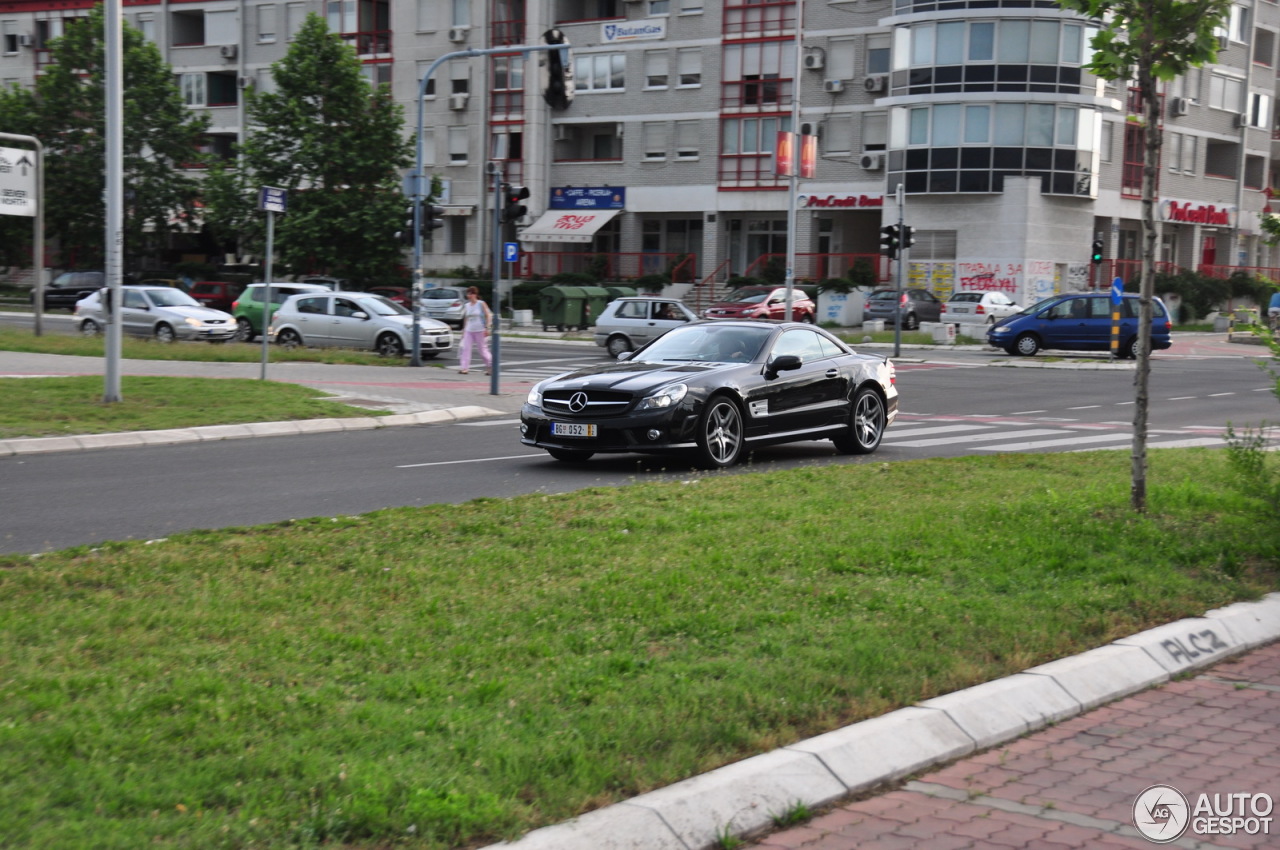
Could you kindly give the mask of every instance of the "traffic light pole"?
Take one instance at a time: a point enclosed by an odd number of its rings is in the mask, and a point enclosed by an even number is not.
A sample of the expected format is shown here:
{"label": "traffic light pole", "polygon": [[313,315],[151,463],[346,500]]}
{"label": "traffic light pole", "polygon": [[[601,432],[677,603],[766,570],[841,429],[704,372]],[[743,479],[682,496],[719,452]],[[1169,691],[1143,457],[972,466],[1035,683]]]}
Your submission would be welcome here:
{"label": "traffic light pole", "polygon": [[899,241],[897,254],[896,287],[895,331],[894,340],[894,358],[900,357],[901,348],[902,310],[902,297],[904,290],[904,269],[905,263],[903,257],[905,247],[901,236],[904,232],[904,207],[905,197],[904,184],[899,182],[896,193],[896,202],[898,215],[897,230]]}
{"label": "traffic light pole", "polygon": [[[417,124],[413,203],[414,208],[413,279],[413,351],[411,357],[411,366],[421,366],[420,343],[420,301],[423,289],[422,207],[424,199],[424,178],[429,189],[430,183],[424,172],[425,103],[427,85],[437,68],[445,62],[458,58],[497,55],[505,55],[567,50],[570,46],[566,43],[511,46],[492,48],[473,48],[447,53],[435,60],[428,68],[420,81],[417,108]],[[500,258],[500,244],[495,237],[495,268]],[[493,370],[493,386],[496,395],[497,377],[496,359]],[[500,215],[499,203],[495,203],[495,216]],[[497,351],[496,334],[494,344]]]}
{"label": "traffic light pole", "polygon": [[493,180],[493,190],[494,198],[493,211],[492,270],[493,286],[491,296],[492,328],[490,340],[492,361],[490,395],[499,395],[500,371],[500,329],[501,325],[500,312],[500,276],[503,236],[502,230],[503,208],[503,174],[501,165],[496,162],[490,162],[489,167]]}

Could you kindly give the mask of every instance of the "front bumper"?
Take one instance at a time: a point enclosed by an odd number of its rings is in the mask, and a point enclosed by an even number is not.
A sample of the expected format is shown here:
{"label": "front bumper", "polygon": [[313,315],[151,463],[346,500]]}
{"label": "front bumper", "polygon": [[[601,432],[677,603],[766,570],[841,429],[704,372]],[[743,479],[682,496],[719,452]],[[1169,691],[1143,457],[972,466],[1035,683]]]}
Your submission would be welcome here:
{"label": "front bumper", "polygon": [[188,341],[228,341],[234,339],[237,329],[235,323],[230,323],[224,326],[217,326],[195,327],[183,325],[175,327],[175,335],[179,340]]}
{"label": "front bumper", "polygon": [[432,334],[422,333],[420,337],[420,350],[424,352],[431,352],[446,351],[451,349],[453,344],[452,334]]}
{"label": "front bumper", "polygon": [[[679,404],[672,409],[629,413],[618,416],[605,416],[588,419],[571,418],[548,413],[540,407],[525,403],[521,412],[521,442],[528,446],[600,453],[666,453],[693,448],[698,414],[689,404]],[[551,433],[552,421],[594,424],[597,428],[596,437],[559,437]]]}

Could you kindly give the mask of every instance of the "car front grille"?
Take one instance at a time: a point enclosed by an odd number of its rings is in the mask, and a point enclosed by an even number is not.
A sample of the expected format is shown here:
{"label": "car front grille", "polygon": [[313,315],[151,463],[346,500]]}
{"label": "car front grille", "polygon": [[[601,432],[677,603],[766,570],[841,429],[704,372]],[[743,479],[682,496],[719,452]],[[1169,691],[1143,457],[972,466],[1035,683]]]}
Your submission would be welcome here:
{"label": "car front grille", "polygon": [[[627,410],[633,401],[632,393],[604,390],[551,390],[543,394],[542,405],[545,410],[559,415],[589,417],[619,414]],[[585,405],[576,410],[579,405],[574,403],[575,396],[585,395]]]}

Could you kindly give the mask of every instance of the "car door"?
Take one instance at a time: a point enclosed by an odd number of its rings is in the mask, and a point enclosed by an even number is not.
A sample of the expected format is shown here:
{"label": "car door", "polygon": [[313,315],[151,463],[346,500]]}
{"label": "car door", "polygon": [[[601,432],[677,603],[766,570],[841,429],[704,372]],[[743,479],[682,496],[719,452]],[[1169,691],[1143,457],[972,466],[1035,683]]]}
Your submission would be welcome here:
{"label": "car door", "polygon": [[143,292],[130,289],[122,289],[121,327],[124,333],[139,336],[150,336],[153,331],[154,318],[148,301]]}
{"label": "car door", "polygon": [[1043,313],[1040,331],[1046,348],[1077,349],[1087,336],[1088,306],[1083,298],[1074,297],[1065,299],[1054,304]]}
{"label": "car door", "polygon": [[914,303],[918,321],[926,321],[935,322],[940,321],[942,302],[930,291],[921,289],[911,290],[910,296]]}
{"label": "car door", "polygon": [[634,347],[640,347],[652,338],[652,329],[649,324],[650,308],[648,302],[636,300],[620,301],[613,311],[613,317],[605,323],[608,330],[623,333],[630,339]]}
{"label": "car door", "polygon": [[295,324],[306,345],[316,347],[327,347],[333,345],[329,311],[329,296],[314,295],[297,298],[293,303],[293,313],[291,317],[282,313],[281,318]]}
{"label": "car door", "polygon": [[819,428],[840,419],[846,409],[848,398],[847,378],[838,367],[833,357],[840,350],[815,331],[807,328],[785,330],[774,342],[768,360],[784,355],[795,355],[801,358],[800,369],[782,372],[747,395],[748,414],[757,433],[765,432],[773,434]]}
{"label": "car door", "polygon": [[334,346],[339,347],[369,350],[374,348],[376,333],[380,327],[366,308],[353,299],[345,296],[333,296],[330,320],[331,334]]}
{"label": "car door", "polygon": [[658,337],[674,328],[684,324],[689,320],[684,313],[680,311],[677,302],[663,301],[655,301],[648,304],[650,314],[645,327],[645,342]]}

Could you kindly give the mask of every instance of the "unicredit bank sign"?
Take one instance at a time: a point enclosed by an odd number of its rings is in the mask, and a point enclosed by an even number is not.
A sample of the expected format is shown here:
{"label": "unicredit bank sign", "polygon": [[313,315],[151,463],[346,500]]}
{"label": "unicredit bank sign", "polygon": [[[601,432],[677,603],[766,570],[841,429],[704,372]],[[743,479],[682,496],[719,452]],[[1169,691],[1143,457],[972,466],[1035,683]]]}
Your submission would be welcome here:
{"label": "unicredit bank sign", "polygon": [[1174,223],[1197,224],[1211,226],[1234,227],[1237,217],[1237,208],[1233,206],[1220,206],[1195,202],[1186,202],[1174,200],[1163,200],[1160,205],[1160,217],[1162,221]]}
{"label": "unicredit bank sign", "polygon": [[797,198],[798,207],[804,209],[859,209],[882,208],[884,203],[884,195],[799,194]]}

